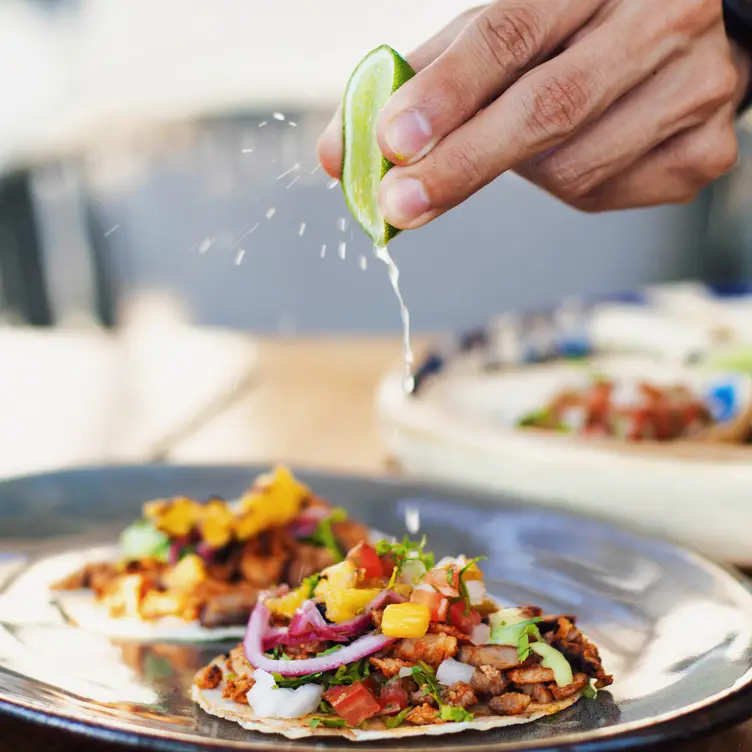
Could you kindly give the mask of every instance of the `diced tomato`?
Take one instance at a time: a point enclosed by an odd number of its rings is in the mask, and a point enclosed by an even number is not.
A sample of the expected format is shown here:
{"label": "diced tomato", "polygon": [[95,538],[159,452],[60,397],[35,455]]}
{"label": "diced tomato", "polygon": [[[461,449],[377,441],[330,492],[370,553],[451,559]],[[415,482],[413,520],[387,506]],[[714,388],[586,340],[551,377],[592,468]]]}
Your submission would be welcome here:
{"label": "diced tomato", "polygon": [[345,691],[349,689],[349,686],[345,685],[337,685],[330,688],[330,689],[323,693],[323,696],[326,701],[333,705],[337,700]]}
{"label": "diced tomato", "polygon": [[449,621],[455,627],[466,634],[470,634],[475,626],[481,623],[481,616],[475,609],[469,608],[464,601],[457,601],[450,606],[449,611]]}
{"label": "diced tomato", "polygon": [[395,565],[393,558],[388,554],[381,557],[380,558],[383,574],[384,577],[391,578]]}
{"label": "diced tomato", "polygon": [[378,700],[381,707],[381,713],[385,715],[397,713],[404,709],[409,703],[408,694],[402,685],[399,679],[391,679],[382,689]]}
{"label": "diced tomato", "polygon": [[349,726],[356,726],[365,720],[372,717],[381,712],[381,706],[364,682],[360,681],[346,687],[336,686],[324,693],[324,698],[330,703],[337,714],[346,721]]}
{"label": "diced tomato", "polygon": [[351,561],[358,569],[364,570],[366,579],[377,578],[384,576],[384,570],[382,562],[375,549],[365,543],[360,543],[347,554],[347,559]]}
{"label": "diced tomato", "polygon": [[431,586],[447,597],[457,597],[459,594],[459,569],[455,566],[440,569],[436,568],[428,572],[422,579],[422,584],[426,584]]}
{"label": "diced tomato", "polygon": [[448,607],[448,599],[436,590],[432,589],[425,589],[420,587],[412,591],[409,602],[414,603],[422,604],[428,607],[430,614],[430,620],[433,622],[443,622],[446,618]]}

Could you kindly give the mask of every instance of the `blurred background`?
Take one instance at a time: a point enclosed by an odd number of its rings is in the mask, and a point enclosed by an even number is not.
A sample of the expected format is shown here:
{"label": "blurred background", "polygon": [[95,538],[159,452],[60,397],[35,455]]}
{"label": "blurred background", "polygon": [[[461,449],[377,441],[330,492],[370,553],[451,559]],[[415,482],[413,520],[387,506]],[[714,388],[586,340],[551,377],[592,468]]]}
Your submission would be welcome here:
{"label": "blurred background", "polygon": [[[399,360],[400,313],[386,276],[360,229],[353,227],[339,189],[317,168],[314,141],[336,106],[349,73],[366,51],[384,42],[406,52],[473,3],[460,0],[387,0],[365,5],[342,0],[191,0],[5,0],[0,7],[0,264],[0,474],[7,475],[78,463],[155,460],[210,461],[286,460],[371,471],[383,467],[373,415],[373,393],[383,372]],[[461,207],[419,231],[402,235],[393,247],[418,344],[434,333],[468,329],[504,312],[552,306],[566,296],[605,295],[656,283],[688,279],[734,282],[752,279],[752,221],[749,216],[752,141],[741,123],[742,157],[737,168],[692,205],[592,217],[569,210],[513,175],[504,176]]]}

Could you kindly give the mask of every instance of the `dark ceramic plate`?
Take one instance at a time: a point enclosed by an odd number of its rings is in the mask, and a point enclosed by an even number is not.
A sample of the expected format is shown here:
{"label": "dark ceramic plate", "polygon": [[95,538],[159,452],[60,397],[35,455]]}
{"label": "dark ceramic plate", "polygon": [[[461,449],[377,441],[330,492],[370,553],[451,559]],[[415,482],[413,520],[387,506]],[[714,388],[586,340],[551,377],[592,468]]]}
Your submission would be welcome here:
{"label": "dark ceramic plate", "polygon": [[[743,582],[734,575],[680,548],[582,517],[411,484],[302,473],[317,492],[377,528],[398,536],[404,532],[406,509],[419,508],[422,528],[437,555],[464,553],[488,556],[485,566],[491,593],[512,603],[537,603],[549,611],[578,614],[583,628],[601,647],[606,667],[617,677],[614,686],[594,701],[583,701],[551,719],[481,734],[471,733],[432,738],[431,747],[477,749],[612,750],[693,736],[752,716],[752,596]],[[194,670],[222,649],[223,645],[129,644],[87,634],[67,626],[46,603],[26,603],[0,613],[0,708],[8,712],[89,735],[174,750],[190,748],[347,748],[360,750],[391,747],[424,749],[425,740],[352,744],[334,740],[289,742],[277,737],[253,734],[202,713],[186,698]],[[174,494],[235,496],[248,485],[257,468],[126,467],[64,472],[0,483],[0,592],[32,561],[78,547],[112,543],[120,529],[138,514],[142,500]]]}

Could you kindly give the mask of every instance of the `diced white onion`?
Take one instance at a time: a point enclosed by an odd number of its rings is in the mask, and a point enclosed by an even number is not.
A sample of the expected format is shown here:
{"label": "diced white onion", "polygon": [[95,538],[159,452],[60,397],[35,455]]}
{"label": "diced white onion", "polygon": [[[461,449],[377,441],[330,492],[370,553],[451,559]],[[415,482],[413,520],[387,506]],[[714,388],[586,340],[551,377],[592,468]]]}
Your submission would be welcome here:
{"label": "diced white onion", "polygon": [[257,669],[252,673],[252,677],[257,684],[253,686],[259,685],[270,689],[276,686],[276,682],[272,674],[260,669]]}
{"label": "diced white onion", "polygon": [[313,683],[304,685],[296,689],[280,690],[275,691],[290,693],[278,702],[277,711],[277,717],[286,718],[298,718],[314,712],[318,707],[322,697],[322,686]]}
{"label": "diced white onion", "polygon": [[412,586],[417,585],[426,573],[426,567],[419,559],[409,559],[403,564],[399,578],[402,583]]}
{"label": "diced white onion", "polygon": [[445,567],[453,566],[457,564],[457,560],[452,557],[443,557],[435,566],[435,568],[440,569],[447,568]]}
{"label": "diced white onion", "polygon": [[491,630],[490,626],[486,624],[478,624],[473,629],[470,636],[474,645],[483,645],[487,644],[490,636]]}
{"label": "diced white onion", "polygon": [[278,694],[282,690],[269,687],[257,683],[247,694],[247,700],[249,705],[258,717],[275,717],[277,712]]}
{"label": "diced white onion", "polygon": [[307,684],[296,689],[282,688],[276,688],[273,676],[265,671],[257,669],[252,675],[256,682],[247,694],[248,703],[258,717],[298,718],[315,711],[321,701],[322,693],[322,686],[315,684]]}
{"label": "diced white onion", "polygon": [[398,674],[400,678],[404,678],[409,677],[413,675],[412,667],[403,667],[399,669],[399,674]]}
{"label": "diced white onion", "polygon": [[450,686],[458,682],[470,683],[474,672],[474,667],[457,661],[453,659],[446,659],[440,664],[436,674],[437,680],[442,684]]}
{"label": "diced white onion", "polygon": [[484,603],[486,596],[486,588],[484,582],[480,580],[469,580],[465,584],[471,605],[478,605]]}

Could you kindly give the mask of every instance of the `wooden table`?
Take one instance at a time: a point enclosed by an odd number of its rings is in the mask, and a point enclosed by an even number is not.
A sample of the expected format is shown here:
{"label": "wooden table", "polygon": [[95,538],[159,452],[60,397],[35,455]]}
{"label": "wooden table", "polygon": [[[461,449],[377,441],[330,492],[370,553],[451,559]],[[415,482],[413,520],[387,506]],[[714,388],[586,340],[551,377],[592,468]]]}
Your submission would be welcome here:
{"label": "wooden table", "polygon": [[[153,435],[142,445],[142,460],[158,455],[174,462],[284,462],[305,467],[375,474],[395,471],[384,456],[373,412],[374,391],[383,373],[400,360],[399,344],[397,338],[362,338],[358,340],[332,338],[327,340],[247,341],[257,354],[228,383],[223,381],[211,399],[206,399],[197,414],[186,415],[183,422],[175,422],[156,442]],[[43,750],[50,752],[121,752],[119,746],[83,740],[60,731],[43,728],[7,718],[0,718],[0,752]],[[752,752],[752,721],[709,738],[673,747],[676,752]],[[138,447],[129,446],[127,457],[138,456]]]}

